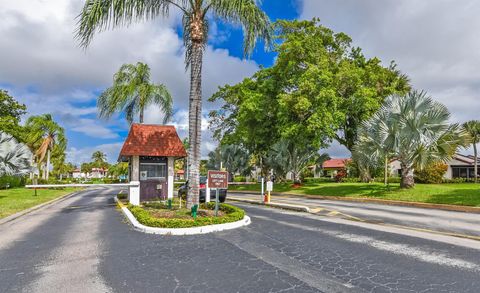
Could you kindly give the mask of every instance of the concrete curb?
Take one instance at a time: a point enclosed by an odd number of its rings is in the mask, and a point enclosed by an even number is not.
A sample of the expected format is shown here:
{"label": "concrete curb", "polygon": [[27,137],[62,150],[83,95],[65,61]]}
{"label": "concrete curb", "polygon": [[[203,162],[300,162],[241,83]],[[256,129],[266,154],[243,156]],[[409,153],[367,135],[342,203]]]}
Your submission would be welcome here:
{"label": "concrete curb", "polygon": [[32,207],[22,211],[16,213],[6,217],[2,219],[0,219],[0,225],[10,222],[20,217],[47,206],[51,205],[74,195],[78,193],[80,191],[73,191],[73,192],[63,195],[59,197],[43,203]]}
{"label": "concrete curb", "polygon": [[221,224],[187,228],[164,228],[152,227],[146,226],[138,222],[138,221],[130,211],[115,197],[114,200],[115,200],[125,216],[136,230],[141,232],[150,234],[182,236],[191,235],[205,234],[209,233],[216,232],[238,228],[249,225],[251,222],[251,218],[245,215],[243,219],[239,221],[228,223]]}
{"label": "concrete curb", "polygon": [[259,201],[252,200],[248,199],[244,199],[236,198],[229,197],[228,200],[234,201],[243,202],[251,204],[261,205],[290,210],[302,212],[311,213],[310,208],[306,206],[288,204],[284,203],[266,203]]}
{"label": "concrete curb", "polygon": [[[357,202],[377,204],[397,206],[415,207],[419,208],[432,209],[460,212],[479,213],[480,215],[480,207],[466,206],[457,205],[441,204],[436,204],[413,202],[392,200],[388,200],[365,198],[340,197],[334,196],[313,196],[297,194],[289,193],[272,193],[272,195],[279,196],[287,196],[310,199],[319,200],[332,200],[350,202]],[[255,191],[230,191],[230,193],[247,194],[251,194]]]}

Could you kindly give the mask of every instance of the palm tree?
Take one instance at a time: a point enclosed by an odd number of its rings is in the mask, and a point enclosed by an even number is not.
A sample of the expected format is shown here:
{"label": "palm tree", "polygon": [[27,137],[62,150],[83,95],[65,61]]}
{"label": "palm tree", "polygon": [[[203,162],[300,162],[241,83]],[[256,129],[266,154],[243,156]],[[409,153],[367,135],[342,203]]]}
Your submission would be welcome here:
{"label": "palm tree", "polygon": [[8,175],[11,176],[23,176],[29,173],[32,169],[31,162],[32,158],[32,154],[27,146],[19,142],[12,136],[3,132],[0,132],[0,176]]}
{"label": "palm tree", "polygon": [[100,151],[95,151],[92,155],[92,157],[91,157],[94,162],[104,163],[106,160],[106,154]]}
{"label": "palm tree", "polygon": [[163,124],[172,118],[172,98],[166,86],[162,84],[153,84],[150,80],[150,70],[149,65],[139,62],[135,65],[131,64],[126,64],[122,65],[119,71],[114,75],[113,86],[105,90],[100,96],[97,103],[97,107],[99,112],[99,116],[103,118],[110,118],[115,112],[124,112],[127,120],[130,124],[134,121],[134,116],[139,115],[139,122],[144,123],[144,112],[146,107],[153,104],[159,106],[164,114]]}
{"label": "palm tree", "polygon": [[95,33],[113,27],[124,26],[136,22],[153,19],[159,16],[168,16],[170,8],[174,7],[180,10],[183,15],[183,37],[186,50],[185,56],[186,66],[190,68],[189,121],[189,135],[190,147],[188,156],[190,189],[188,193],[187,202],[188,209],[194,204],[198,204],[199,194],[200,147],[201,141],[202,95],[202,69],[204,50],[208,40],[209,24],[209,19],[220,19],[227,22],[242,25],[244,33],[244,54],[248,55],[254,48],[258,38],[263,39],[270,45],[272,30],[269,19],[259,7],[256,0],[153,0],[149,1],[141,0],[87,0],[79,17],[77,35],[83,47],[87,47],[91,41]]}
{"label": "palm tree", "polygon": [[473,147],[474,153],[474,177],[475,183],[477,182],[478,172],[478,160],[477,145],[480,141],[480,121],[476,120],[473,120],[463,123],[463,127],[469,135],[471,143]]}
{"label": "palm tree", "polygon": [[387,157],[394,157],[400,161],[402,168],[401,188],[410,188],[414,186],[414,178],[413,174],[415,168],[422,169],[430,163],[442,161],[444,162],[451,158],[459,146],[464,146],[466,141],[466,134],[458,124],[449,124],[450,113],[444,105],[433,100],[423,92],[414,91],[404,96],[395,95],[388,97],[379,111],[369,120],[363,123],[360,131],[361,135],[356,149],[357,156],[367,158],[371,163],[382,161]]}
{"label": "palm tree", "polygon": [[34,152],[37,164],[42,165],[46,157],[46,161],[44,168],[43,176],[45,180],[48,180],[49,176],[51,156],[52,153],[57,156],[64,156],[67,142],[64,133],[64,129],[55,122],[50,114],[44,114],[42,115],[29,117],[26,123],[26,127],[28,134],[27,143]]}
{"label": "palm tree", "polygon": [[295,183],[301,183],[300,175],[311,163],[325,159],[325,155],[320,155],[317,149],[309,145],[305,146],[299,145],[291,140],[283,139],[273,145],[273,146],[267,158],[267,164],[272,166],[277,175],[281,178],[285,178],[288,172],[292,172]]}

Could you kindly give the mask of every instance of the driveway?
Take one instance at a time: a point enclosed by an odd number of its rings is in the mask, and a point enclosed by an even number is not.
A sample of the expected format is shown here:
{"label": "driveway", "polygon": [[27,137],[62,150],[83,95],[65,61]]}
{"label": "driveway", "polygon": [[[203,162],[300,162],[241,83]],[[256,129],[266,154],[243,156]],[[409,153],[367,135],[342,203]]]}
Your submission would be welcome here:
{"label": "driveway", "polygon": [[244,228],[207,235],[180,237],[143,234],[132,229],[114,206],[112,196],[118,192],[112,189],[84,191],[62,201],[0,226],[0,292],[421,292],[477,292],[480,285],[480,245],[456,245],[330,221],[316,216],[240,204],[252,218],[252,224]]}
{"label": "driveway", "polygon": [[[390,224],[417,228],[422,229],[428,229],[441,232],[460,234],[471,236],[480,237],[480,214],[475,213],[460,212],[432,209],[402,206],[386,205],[370,203],[341,201],[319,199],[303,198],[300,196],[271,196],[271,202],[287,203],[307,206],[314,210],[320,210],[337,212],[360,219],[365,221],[382,224]],[[230,193],[230,197],[260,200],[260,194],[238,193]]]}

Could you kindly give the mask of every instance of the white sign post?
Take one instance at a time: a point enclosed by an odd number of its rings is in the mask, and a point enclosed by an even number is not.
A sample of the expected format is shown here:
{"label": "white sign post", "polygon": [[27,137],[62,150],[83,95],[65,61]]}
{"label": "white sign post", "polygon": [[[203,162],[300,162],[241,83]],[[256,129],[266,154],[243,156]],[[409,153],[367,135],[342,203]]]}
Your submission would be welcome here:
{"label": "white sign post", "polygon": [[273,182],[269,180],[269,182],[268,180],[266,185],[267,193],[267,203],[271,202],[270,201],[270,194],[272,190],[273,192]]}
{"label": "white sign post", "polygon": [[208,180],[207,178],[206,187],[206,200],[205,198],[206,203],[209,203],[211,200],[211,191],[209,187]]}

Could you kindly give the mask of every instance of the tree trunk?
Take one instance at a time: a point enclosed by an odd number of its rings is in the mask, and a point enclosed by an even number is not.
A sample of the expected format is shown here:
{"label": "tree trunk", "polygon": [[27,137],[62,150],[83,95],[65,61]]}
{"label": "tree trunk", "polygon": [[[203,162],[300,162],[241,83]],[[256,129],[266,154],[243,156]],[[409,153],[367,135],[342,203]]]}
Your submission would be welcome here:
{"label": "tree trunk", "polygon": [[46,173],[46,178],[47,182],[49,178],[50,160],[50,151],[48,148],[47,152],[47,156],[46,171],[45,169]]}
{"label": "tree trunk", "polygon": [[141,107],[139,115],[139,123],[142,124],[143,124],[144,120],[144,109],[145,108]]}
{"label": "tree trunk", "polygon": [[203,50],[202,43],[194,42],[192,50],[191,63],[190,65],[191,69],[190,92],[189,97],[189,140],[190,144],[188,156],[188,169],[189,187],[187,199],[187,209],[199,203],[199,186],[200,164],[201,129],[202,111],[202,90],[201,86],[203,54]]}
{"label": "tree trunk", "polygon": [[477,147],[475,143],[473,144],[474,156],[474,182],[477,183],[478,171],[478,164],[477,151]]}
{"label": "tree trunk", "polygon": [[403,188],[413,188],[414,186],[414,171],[412,167],[402,163],[401,165],[402,167],[402,172],[401,183],[400,187]]}
{"label": "tree trunk", "polygon": [[384,185],[388,185],[388,158],[389,157],[385,156],[385,160],[384,165],[385,163],[384,174]]}

